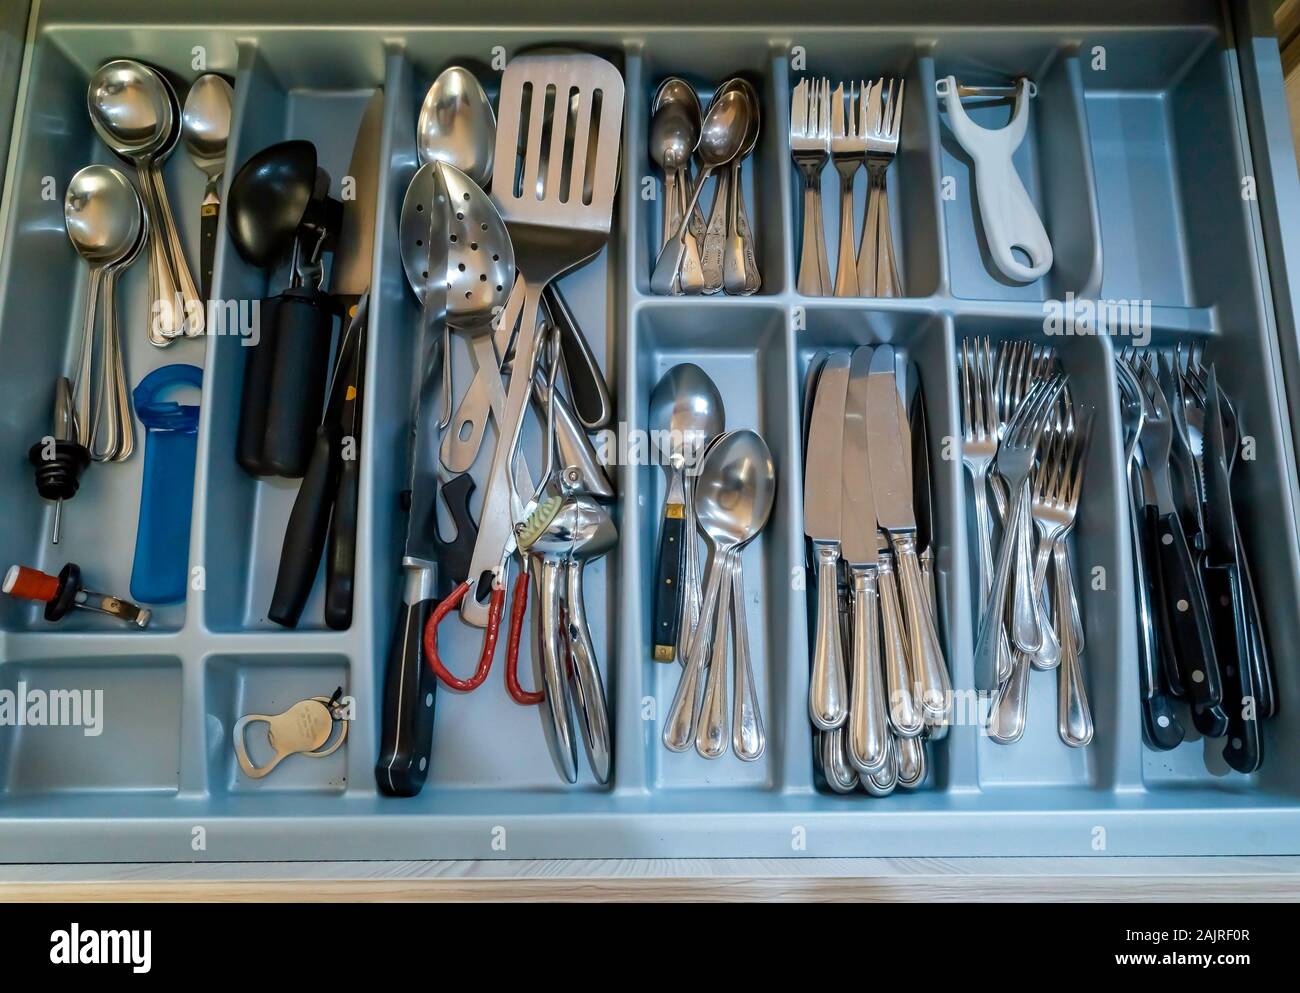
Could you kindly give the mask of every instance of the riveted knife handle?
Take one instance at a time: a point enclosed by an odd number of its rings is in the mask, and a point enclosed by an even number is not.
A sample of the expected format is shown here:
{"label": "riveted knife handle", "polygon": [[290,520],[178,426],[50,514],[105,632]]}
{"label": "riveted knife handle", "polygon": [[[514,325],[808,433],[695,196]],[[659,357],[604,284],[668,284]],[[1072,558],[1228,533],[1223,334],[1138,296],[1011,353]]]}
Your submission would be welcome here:
{"label": "riveted knife handle", "polygon": [[387,661],[384,690],[381,741],[375,769],[377,785],[381,792],[391,796],[413,796],[419,793],[427,777],[431,753],[436,693],[436,679],[424,653],[423,632],[437,601],[420,595],[432,591],[432,577],[428,570],[408,569],[406,598],[399,610]]}
{"label": "riveted knife handle", "polygon": [[1214,649],[1213,633],[1199,576],[1177,514],[1160,515],[1156,528],[1156,542],[1163,603],[1173,641],[1174,650],[1179,660],[1189,702],[1195,707],[1208,709],[1218,705],[1222,698],[1222,683]]}
{"label": "riveted knife handle", "polygon": [[943,654],[916,550],[914,535],[904,533],[892,537],[901,583],[904,612],[907,621],[914,681],[921,687],[921,706],[926,723],[945,724],[951,712],[951,688]]}
{"label": "riveted knife handle", "polygon": [[[1245,774],[1255,772],[1262,763],[1263,747],[1260,723],[1262,718],[1257,675],[1252,657],[1252,648],[1246,600],[1239,568],[1235,564],[1222,569],[1206,569],[1207,579],[1228,598],[1231,616],[1223,618],[1223,624],[1216,628],[1221,635],[1220,650],[1224,688],[1223,707],[1227,720],[1226,740],[1222,754],[1227,764],[1236,771]],[[1209,573],[1219,573],[1212,581]]]}
{"label": "riveted knife handle", "polygon": [[809,711],[812,722],[820,731],[832,730],[844,724],[848,714],[847,684],[840,629],[837,594],[839,551],[839,542],[814,540],[817,581],[817,609],[814,654],[809,697]]}
{"label": "riveted knife handle", "polygon": [[847,741],[850,760],[859,772],[869,774],[883,769],[889,753],[889,729],[885,712],[885,694],[880,657],[877,579],[875,569],[853,569],[852,646],[852,694]]}
{"label": "riveted knife handle", "polygon": [[1150,574],[1148,578],[1151,601],[1151,617],[1156,635],[1155,639],[1160,669],[1172,696],[1183,698],[1187,695],[1178,661],[1173,634],[1165,608],[1166,598],[1163,588],[1158,550],[1159,546],[1160,516],[1156,507],[1148,504],[1143,509],[1145,557]]}
{"label": "riveted knife handle", "polygon": [[895,735],[911,737],[921,734],[923,722],[913,699],[911,676],[908,665],[903,619],[891,555],[882,555],[879,559],[877,585],[882,625],[882,652],[888,698],[887,714]]}
{"label": "riveted knife handle", "polygon": [[220,202],[215,200],[215,193],[210,183],[209,196],[213,197],[213,202],[209,202],[207,195],[201,206],[200,243],[200,295],[205,304],[211,299],[211,292],[216,246],[219,230]]}
{"label": "riveted knife handle", "polygon": [[653,628],[653,659],[658,662],[671,662],[675,659],[682,616],[683,600],[682,580],[686,531],[683,490],[680,473],[674,470],[661,522],[655,581]]}

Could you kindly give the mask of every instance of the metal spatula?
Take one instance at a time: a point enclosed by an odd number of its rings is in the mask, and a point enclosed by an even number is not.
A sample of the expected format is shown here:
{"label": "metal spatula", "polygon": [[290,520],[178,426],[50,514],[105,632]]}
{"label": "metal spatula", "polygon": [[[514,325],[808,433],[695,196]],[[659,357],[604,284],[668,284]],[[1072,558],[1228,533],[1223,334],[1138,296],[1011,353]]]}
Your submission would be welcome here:
{"label": "metal spatula", "polygon": [[[540,302],[546,284],[598,253],[609,237],[618,171],[624,95],[623,77],[611,63],[594,55],[525,55],[509,62],[501,81],[492,197],[509,230],[524,293],[517,286],[500,320],[518,329],[514,350],[516,358],[491,468],[487,477],[478,538],[471,567],[472,578],[497,567],[512,529],[510,471],[528,402]],[[466,597],[460,610],[467,623],[486,627],[488,608],[475,597]]]}

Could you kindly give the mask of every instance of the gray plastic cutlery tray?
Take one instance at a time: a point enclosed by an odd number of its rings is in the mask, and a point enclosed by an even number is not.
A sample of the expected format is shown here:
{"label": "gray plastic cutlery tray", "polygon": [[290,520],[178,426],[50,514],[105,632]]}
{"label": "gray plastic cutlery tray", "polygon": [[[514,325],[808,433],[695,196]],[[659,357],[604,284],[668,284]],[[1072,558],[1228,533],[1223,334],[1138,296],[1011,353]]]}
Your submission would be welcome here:
{"label": "gray plastic cutlery tray", "polygon": [[[0,601],[0,689],[103,689],[102,734],[75,727],[0,726],[0,861],[621,857],[1300,854],[1300,668],[1300,553],[1293,415],[1297,238],[1280,221],[1300,205],[1275,41],[1268,34],[1267,6],[1196,3],[916,4],[746,4],[742,17],[723,4],[474,3],[222,4],[36,0],[19,81],[0,233],[0,560],[54,571],[71,558],[97,590],[128,590],[143,458],[90,468],[66,512],[63,544],[49,545],[50,507],[37,497],[25,453],[49,428],[52,383],[74,362],[87,275],[64,234],[61,197],[75,169],[114,158],[93,133],[84,104],[88,75],[110,57],[139,57],[190,81],[196,57],[235,80],[236,105],[224,183],[251,153],[287,137],[313,140],[337,190],[366,100],[377,86],[386,93],[367,367],[355,621],[347,632],[324,627],[319,583],[297,630],[280,629],[265,616],[296,482],[249,478],[233,457],[246,349],[232,336],[187,340],[161,351],[147,341],[147,267],[126,273],[119,302],[131,386],[154,366],[183,360],[205,367],[186,603],[159,609],[145,632],[87,613],[50,626],[31,603]],[[743,553],[750,637],[769,747],[757,763],[667,752],[658,736],[680,670],[650,660],[650,597],[664,474],[653,464],[618,464],[620,545],[587,569],[588,607],[615,725],[613,782],[563,785],[545,747],[539,709],[516,706],[503,691],[503,650],[486,685],[468,696],[439,691],[429,782],[415,799],[382,797],[374,782],[384,670],[396,602],[417,311],[397,254],[398,208],[415,163],[415,114],[428,83],[449,63],[471,66],[495,99],[501,58],[539,42],[588,48],[617,62],[627,81],[621,184],[608,248],[560,283],[607,373],[625,437],[645,430],[650,389],[673,363],[698,362],[721,388],[729,426],[758,429],[775,455],[779,492],[770,525]],[[963,336],[1029,337],[1055,345],[1080,401],[1098,411],[1075,538],[1095,742],[1076,751],[1057,738],[1054,679],[1035,680],[1024,740],[1001,747],[968,721],[936,745],[925,788],[881,799],[831,794],[818,779],[806,702],[810,651],[800,439],[804,373],[817,350],[891,341],[913,361],[927,396],[941,625],[955,687],[972,687],[974,556],[969,488],[953,439],[961,436],[956,354]],[[1145,302],[1155,345],[1202,338],[1255,446],[1236,478],[1240,513],[1277,669],[1280,715],[1265,725],[1267,760],[1245,778],[1223,767],[1220,743],[1191,740],[1164,754],[1143,744],[1122,448],[1111,356],[1128,340],[1088,334],[1045,336],[1047,309],[1065,299]],[[907,80],[901,146],[889,178],[902,299],[813,299],[796,294],[800,180],[788,153],[790,88],[803,72],[849,81],[892,73]],[[753,298],[651,297],[648,277],[660,242],[657,174],[646,151],[650,99],[665,75],[683,75],[707,95],[733,73],[748,74],[762,97],[762,135],[743,175],[764,284]],[[933,89],[946,74],[977,83],[1029,74],[1039,86],[1016,165],[1054,243],[1055,268],[1027,287],[994,278],[982,245],[969,161],[948,132]],[[358,703],[345,747],[319,762],[292,757],[262,781],[245,778],[236,766],[230,730],[243,713],[275,713],[341,685]],[[203,175],[179,149],[164,171],[189,259],[197,261]],[[255,301],[284,284],[243,262],[222,232],[213,295]],[[448,624],[442,638],[453,669],[471,671],[480,633]],[[823,173],[832,271],[837,219],[834,169]],[[468,385],[468,349],[456,343],[456,384]],[[1005,105],[973,112],[985,126],[1006,120]]]}

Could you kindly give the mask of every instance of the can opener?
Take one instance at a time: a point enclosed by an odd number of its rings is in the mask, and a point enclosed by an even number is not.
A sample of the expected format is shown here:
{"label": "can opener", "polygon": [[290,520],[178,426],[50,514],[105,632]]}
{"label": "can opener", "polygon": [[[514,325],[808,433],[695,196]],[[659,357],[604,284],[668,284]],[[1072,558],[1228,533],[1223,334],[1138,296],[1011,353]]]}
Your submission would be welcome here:
{"label": "can opener", "polygon": [[[936,81],[936,94],[945,99],[949,128],[973,162],[979,210],[991,259],[999,272],[1009,280],[1022,283],[1032,282],[1046,273],[1053,264],[1052,247],[1040,217],[1015,168],[1012,158],[1026,134],[1028,101],[1037,94],[1036,84],[1024,77],[1019,78],[1013,88],[960,86],[952,75]],[[1004,128],[992,130],[973,123],[961,103],[962,96],[1013,96],[1014,108],[1010,123]],[[1028,266],[1017,258],[1014,249],[1019,249],[1029,261]]]}
{"label": "can opener", "polygon": [[[338,749],[347,738],[348,719],[342,716],[341,688],[331,697],[318,696],[298,702],[282,713],[275,715],[248,714],[240,718],[233,728],[234,747],[241,770],[250,778],[259,779],[264,777],[289,755],[300,754],[315,758],[328,756]],[[248,753],[245,737],[247,725],[263,721],[267,725],[266,736],[275,756],[265,765],[255,767]],[[342,730],[337,739],[329,743],[335,722],[342,724]]]}

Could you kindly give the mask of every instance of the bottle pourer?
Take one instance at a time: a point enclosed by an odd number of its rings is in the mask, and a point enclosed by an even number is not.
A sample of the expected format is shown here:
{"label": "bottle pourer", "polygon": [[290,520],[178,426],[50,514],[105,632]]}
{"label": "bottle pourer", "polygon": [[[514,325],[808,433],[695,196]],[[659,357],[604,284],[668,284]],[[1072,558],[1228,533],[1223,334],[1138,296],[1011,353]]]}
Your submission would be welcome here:
{"label": "bottle pourer", "polygon": [[28,457],[35,470],[36,486],[41,497],[56,501],[52,529],[52,543],[58,545],[61,533],[61,517],[63,501],[77,495],[81,475],[92,460],[88,449],[82,444],[72,399],[73,392],[71,383],[65,376],[56,380],[53,433],[33,445],[29,450]]}

